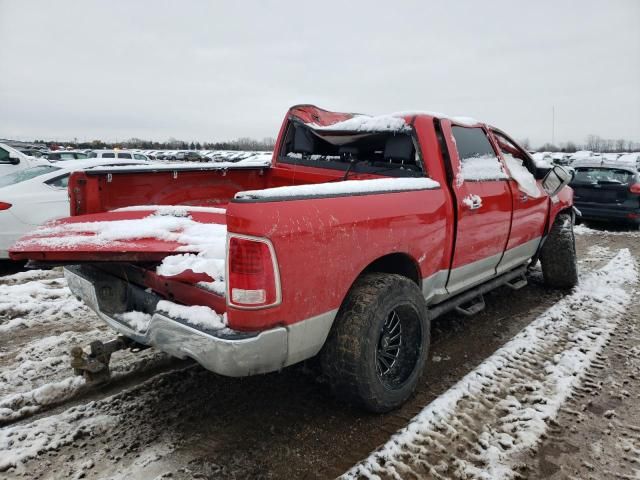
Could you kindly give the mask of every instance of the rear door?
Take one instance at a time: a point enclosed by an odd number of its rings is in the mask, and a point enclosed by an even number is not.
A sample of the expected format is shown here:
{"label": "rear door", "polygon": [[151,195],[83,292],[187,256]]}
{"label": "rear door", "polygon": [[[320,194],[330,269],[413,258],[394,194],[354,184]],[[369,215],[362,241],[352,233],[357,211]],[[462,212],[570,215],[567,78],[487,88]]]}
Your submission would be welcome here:
{"label": "rear door", "polygon": [[534,177],[535,167],[528,155],[503,133],[493,130],[492,132],[501,157],[509,172],[509,184],[512,192],[513,204],[513,214],[511,230],[508,243],[503,257],[497,269],[497,273],[505,272],[525,262],[533,256],[539,247],[545,227],[548,211],[549,198],[540,187]]}
{"label": "rear door", "polygon": [[483,126],[455,126],[448,120],[443,120],[442,123],[449,152],[454,179],[452,187],[455,197],[457,213],[457,230],[451,268],[447,285],[448,294],[454,294],[472,287],[495,275],[498,266],[508,241],[512,212],[512,198],[507,176],[502,164]]}

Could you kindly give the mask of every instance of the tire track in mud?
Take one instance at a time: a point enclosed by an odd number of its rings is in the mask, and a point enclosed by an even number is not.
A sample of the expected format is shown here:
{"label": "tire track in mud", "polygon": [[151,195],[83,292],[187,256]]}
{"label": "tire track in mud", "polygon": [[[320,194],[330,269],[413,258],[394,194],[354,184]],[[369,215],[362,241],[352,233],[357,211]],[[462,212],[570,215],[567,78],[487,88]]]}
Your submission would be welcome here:
{"label": "tire track in mud", "polygon": [[638,381],[640,377],[640,310],[631,310],[623,322],[619,323],[604,351],[598,355],[585,375],[587,380],[561,410],[555,424],[549,429],[548,436],[543,442],[531,464],[531,480],[541,479],[588,478],[635,479],[640,478],[640,411],[637,407],[640,397]]}
{"label": "tire track in mud", "polygon": [[629,250],[623,250],[604,267],[588,276],[576,290],[540,317],[452,388],[429,405],[402,431],[398,433],[384,446],[345,474],[344,478],[433,478],[437,479],[460,478],[470,479],[523,478],[528,466],[521,460],[523,454],[533,451],[561,406],[581,379],[588,388],[590,379],[584,373],[604,345],[630,301],[630,297],[622,287],[637,282],[637,273]]}

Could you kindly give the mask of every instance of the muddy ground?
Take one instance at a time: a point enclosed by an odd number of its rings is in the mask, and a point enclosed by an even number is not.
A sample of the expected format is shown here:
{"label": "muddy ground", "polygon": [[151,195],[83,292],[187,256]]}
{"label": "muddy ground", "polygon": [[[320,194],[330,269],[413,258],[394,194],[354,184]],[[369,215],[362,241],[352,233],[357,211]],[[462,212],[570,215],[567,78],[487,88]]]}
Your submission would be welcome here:
{"label": "muddy ground", "polygon": [[[2,429],[16,428],[16,446],[35,431],[57,432],[60,441],[35,446],[33,458],[0,472],[0,478],[330,478],[340,475],[390,437],[426,405],[430,403],[567,293],[545,288],[538,273],[529,276],[529,285],[517,292],[504,287],[486,296],[487,310],[470,318],[451,313],[433,322],[433,341],[426,371],[415,397],[398,412],[376,416],[356,410],[334,398],[312,365],[297,366],[274,374],[242,379],[221,378],[189,362],[162,360],[149,367],[127,371],[111,384],[95,389],[80,389],[75,396],[4,425]],[[606,347],[590,375],[590,382],[565,407],[536,456],[527,460],[527,478],[632,478],[640,468],[640,370],[640,322],[636,303],[635,312]],[[621,248],[628,248],[640,259],[640,235],[636,232],[617,231],[612,234],[591,230],[576,237],[582,272],[598,268]],[[97,320],[88,313],[87,322],[98,325]]]}

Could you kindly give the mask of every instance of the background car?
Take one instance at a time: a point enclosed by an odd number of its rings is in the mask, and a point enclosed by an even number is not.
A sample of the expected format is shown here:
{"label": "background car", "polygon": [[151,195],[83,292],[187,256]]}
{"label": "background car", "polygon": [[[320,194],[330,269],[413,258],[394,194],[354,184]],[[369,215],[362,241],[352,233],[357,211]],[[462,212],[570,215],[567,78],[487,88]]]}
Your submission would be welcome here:
{"label": "background car", "polygon": [[101,166],[137,164],[146,164],[147,162],[137,160],[97,159],[89,160],[76,159],[43,164],[10,173],[0,177],[0,224],[2,228],[0,232],[0,259],[8,259],[7,251],[12,244],[35,227],[47,221],[69,215],[69,199],[67,190],[69,175],[75,171]]}
{"label": "background car", "polygon": [[73,151],[61,150],[51,151],[45,154],[45,158],[50,161],[72,160],[77,159],[84,159],[88,158],[88,154],[82,151],[72,150]]}
{"label": "background car", "polygon": [[118,150],[112,149],[110,150],[95,150],[89,153],[88,158],[105,159],[118,159],[131,160],[131,159],[143,161],[148,161],[149,159],[146,155],[132,151],[124,150]]}
{"label": "background car", "polygon": [[3,175],[28,168],[39,165],[45,165],[50,163],[47,160],[26,155],[18,150],[5,143],[0,143],[0,176]]}
{"label": "background car", "polygon": [[574,164],[575,174],[570,186],[574,189],[574,203],[581,213],[581,219],[631,224],[640,227],[640,176],[636,165],[601,160],[603,161],[582,161]]}
{"label": "background car", "polygon": [[186,161],[204,161],[203,157],[199,152],[195,151],[181,151],[179,152],[178,152],[175,159],[177,160]]}

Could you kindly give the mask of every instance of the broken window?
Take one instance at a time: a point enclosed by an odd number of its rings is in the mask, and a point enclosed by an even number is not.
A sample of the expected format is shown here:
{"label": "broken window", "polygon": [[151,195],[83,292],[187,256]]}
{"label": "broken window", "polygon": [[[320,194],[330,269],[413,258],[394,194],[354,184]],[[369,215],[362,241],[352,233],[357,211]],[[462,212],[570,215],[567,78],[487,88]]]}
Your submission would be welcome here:
{"label": "broken window", "polygon": [[410,132],[383,131],[379,132],[355,132],[335,130],[316,130],[304,124],[292,123],[286,134],[279,160],[284,163],[290,163],[314,167],[341,170],[345,171],[345,176],[349,173],[370,173],[391,176],[402,176],[419,177],[424,176],[420,154],[415,141]]}

